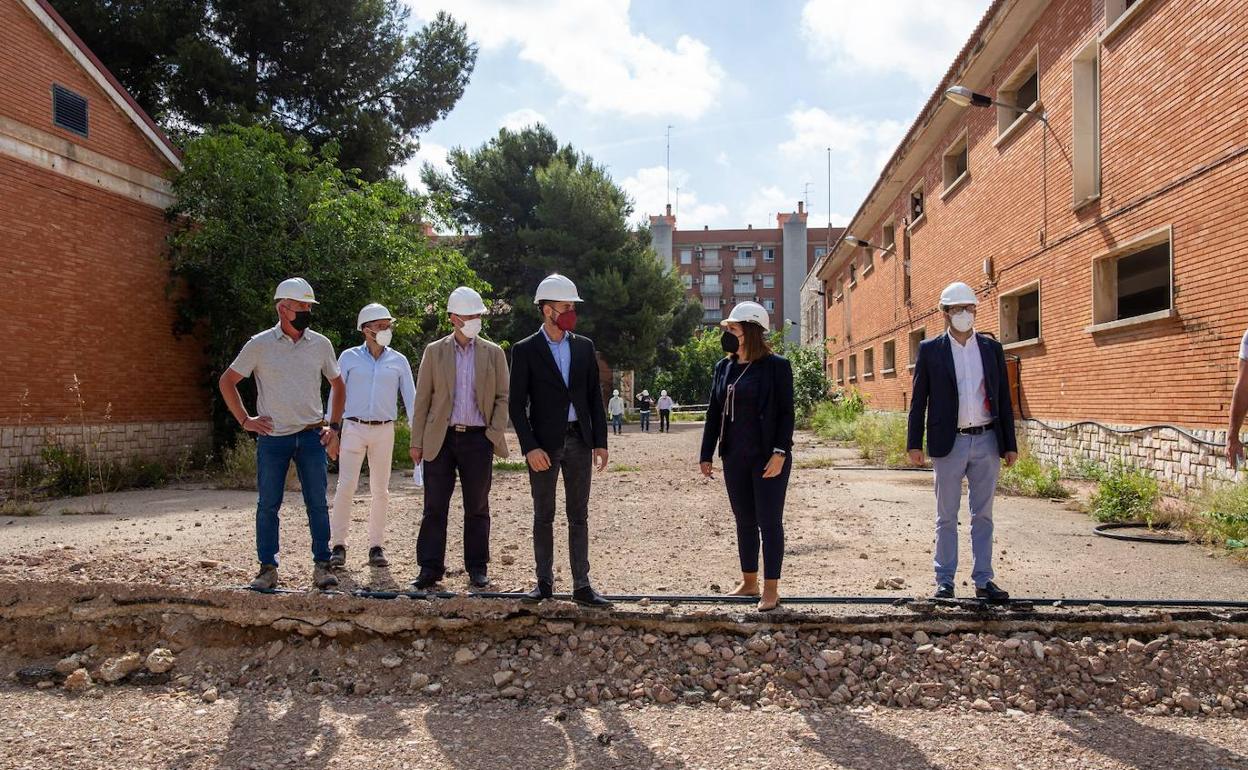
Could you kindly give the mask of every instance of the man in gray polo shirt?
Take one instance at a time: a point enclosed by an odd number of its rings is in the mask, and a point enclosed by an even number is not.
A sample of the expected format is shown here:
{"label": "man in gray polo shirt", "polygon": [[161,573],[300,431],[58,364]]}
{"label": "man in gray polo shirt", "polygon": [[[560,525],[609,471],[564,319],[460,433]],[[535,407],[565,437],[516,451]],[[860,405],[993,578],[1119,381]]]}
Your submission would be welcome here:
{"label": "man in gray polo shirt", "polygon": [[[288,469],[293,459],[300,480],[311,533],[315,587],[325,589],[339,584],[330,567],[330,526],[327,499],[327,455],[336,457],[341,418],[345,407],[345,389],[330,340],[309,328],[312,305],[317,304],[311,286],[302,277],[283,280],[274,295],[279,324],[252,337],[218,381],[226,406],[244,429],[257,434],[257,489],[256,540],[260,570],[251,587],[268,591],[278,586],[279,517]],[[255,376],[258,394],[256,417],[246,411],[236,385],[247,376]],[[329,427],[323,426],[322,377],[331,382],[331,419]]]}

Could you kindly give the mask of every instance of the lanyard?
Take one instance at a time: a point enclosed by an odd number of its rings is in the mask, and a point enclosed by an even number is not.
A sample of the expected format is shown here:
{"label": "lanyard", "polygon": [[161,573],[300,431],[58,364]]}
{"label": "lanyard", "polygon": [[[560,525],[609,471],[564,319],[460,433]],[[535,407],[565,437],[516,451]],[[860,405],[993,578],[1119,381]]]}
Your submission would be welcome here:
{"label": "lanyard", "polygon": [[731,383],[727,386],[726,393],[726,403],[724,411],[721,414],[721,422],[720,443],[722,444],[726,424],[728,420],[735,422],[735,390],[737,384],[753,364],[752,360]]}

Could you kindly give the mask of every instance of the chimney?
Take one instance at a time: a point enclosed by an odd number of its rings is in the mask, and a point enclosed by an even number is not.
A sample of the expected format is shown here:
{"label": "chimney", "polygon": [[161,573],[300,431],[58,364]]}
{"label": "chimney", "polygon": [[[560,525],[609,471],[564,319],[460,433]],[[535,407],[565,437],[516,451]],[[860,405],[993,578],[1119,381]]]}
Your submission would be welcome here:
{"label": "chimney", "polygon": [[798,201],[797,206],[797,212],[800,214],[804,212],[804,202],[802,201]]}
{"label": "chimney", "polygon": [[665,215],[667,216],[671,216],[672,214],[671,204],[669,203],[670,204],[666,204],[665,211]]}
{"label": "chimney", "polygon": [[752,224],[748,224],[750,225],[747,225],[747,230],[752,230]]}
{"label": "chimney", "polygon": [[704,225],[704,231],[709,231],[709,225]]}

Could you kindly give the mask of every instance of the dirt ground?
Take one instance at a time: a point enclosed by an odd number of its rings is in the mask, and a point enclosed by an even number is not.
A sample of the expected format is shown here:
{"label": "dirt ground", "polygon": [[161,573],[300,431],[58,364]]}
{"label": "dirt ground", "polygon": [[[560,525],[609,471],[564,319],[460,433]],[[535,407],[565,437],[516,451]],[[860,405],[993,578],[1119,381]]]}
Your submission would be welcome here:
{"label": "dirt ground", "polygon": [[356,698],[332,700],[300,695],[292,698],[248,695],[208,704],[182,694],[152,696],[134,688],[122,688],[92,702],[25,691],[0,690],[0,766],[6,770],[119,767],[194,770],[213,768],[354,768],[376,770],[423,767],[535,770],[566,768],[842,768],[848,770],[956,770],[1032,770],[1036,768],[1234,770],[1248,768],[1244,720],[1078,714],[1019,716],[868,708],[823,712],[721,712],[714,708],[658,707],[563,710],[501,705],[470,709],[413,698]]}
{"label": "dirt ground", "polygon": [[[143,581],[190,587],[244,585],[254,573],[254,493],[186,486],[54,502],[35,518],[0,518],[0,578]],[[590,514],[592,578],[603,593],[713,593],[730,588],[738,575],[734,523],[720,476],[706,482],[695,467],[701,424],[677,424],[671,434],[642,434],[632,425],[622,437],[611,437],[610,469],[595,476]],[[789,595],[918,595],[930,592],[933,506],[929,472],[801,468],[802,463],[828,457],[852,465],[853,451],[825,445],[806,432],[799,436],[785,517],[787,539],[782,592]],[[997,582],[1018,597],[1158,598],[1243,599],[1248,596],[1248,566],[1196,546],[1133,544],[1094,536],[1090,519],[1067,503],[1001,496],[995,505]],[[417,574],[414,551],[423,498],[406,474],[395,473],[391,481],[392,498],[387,547],[392,566],[384,571],[365,567],[366,483],[356,495],[344,588],[406,586]],[[526,472],[495,471],[490,573],[497,590],[527,590],[532,584],[531,503]],[[282,517],[282,576],[286,587],[306,588],[311,574],[310,546],[302,500],[297,492],[288,494]],[[461,552],[462,518],[458,493],[452,504],[445,591],[466,591]],[[570,590],[563,523],[557,520],[557,590]],[[970,593],[969,530],[963,523],[959,593]],[[906,580],[901,590],[876,590],[879,580],[895,577]],[[110,514],[72,515],[63,512],[94,507],[103,501]]]}

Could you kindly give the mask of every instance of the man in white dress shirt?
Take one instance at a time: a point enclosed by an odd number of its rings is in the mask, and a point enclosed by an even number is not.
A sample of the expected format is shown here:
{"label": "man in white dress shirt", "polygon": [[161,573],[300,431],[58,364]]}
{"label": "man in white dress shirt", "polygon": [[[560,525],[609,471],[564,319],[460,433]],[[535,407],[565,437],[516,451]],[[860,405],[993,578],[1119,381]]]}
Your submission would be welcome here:
{"label": "man in white dress shirt", "polygon": [[357,327],[364,336],[365,344],[343,351],[338,362],[347,392],[339,453],[339,475],[331,518],[331,566],[340,567],[346,564],[346,545],[351,515],[352,498],[357,488],[364,459],[368,459],[371,501],[368,522],[369,551],[368,564],[374,567],[389,566],[383,549],[395,435],[398,397],[402,396],[409,420],[414,411],[415,389],[413,374],[407,358],[389,346],[392,340],[394,319],[383,305],[372,303],[364,307],[357,316]]}
{"label": "man in white dress shirt", "polygon": [[978,300],[973,288],[959,281],[948,286],[941,294],[940,307],[947,327],[946,333],[921,344],[915,367],[907,440],[908,457],[915,466],[923,464],[923,436],[926,431],[928,452],[933,461],[937,513],[934,560],[936,598],[953,598],[958,556],[958,522],[963,478],[968,482],[975,597],[993,602],[1006,602],[1010,596],[993,582],[992,554],[993,534],[992,507],[1002,459],[1008,468],[1017,460],[1017,443],[1004,352],[999,342],[974,330]]}

